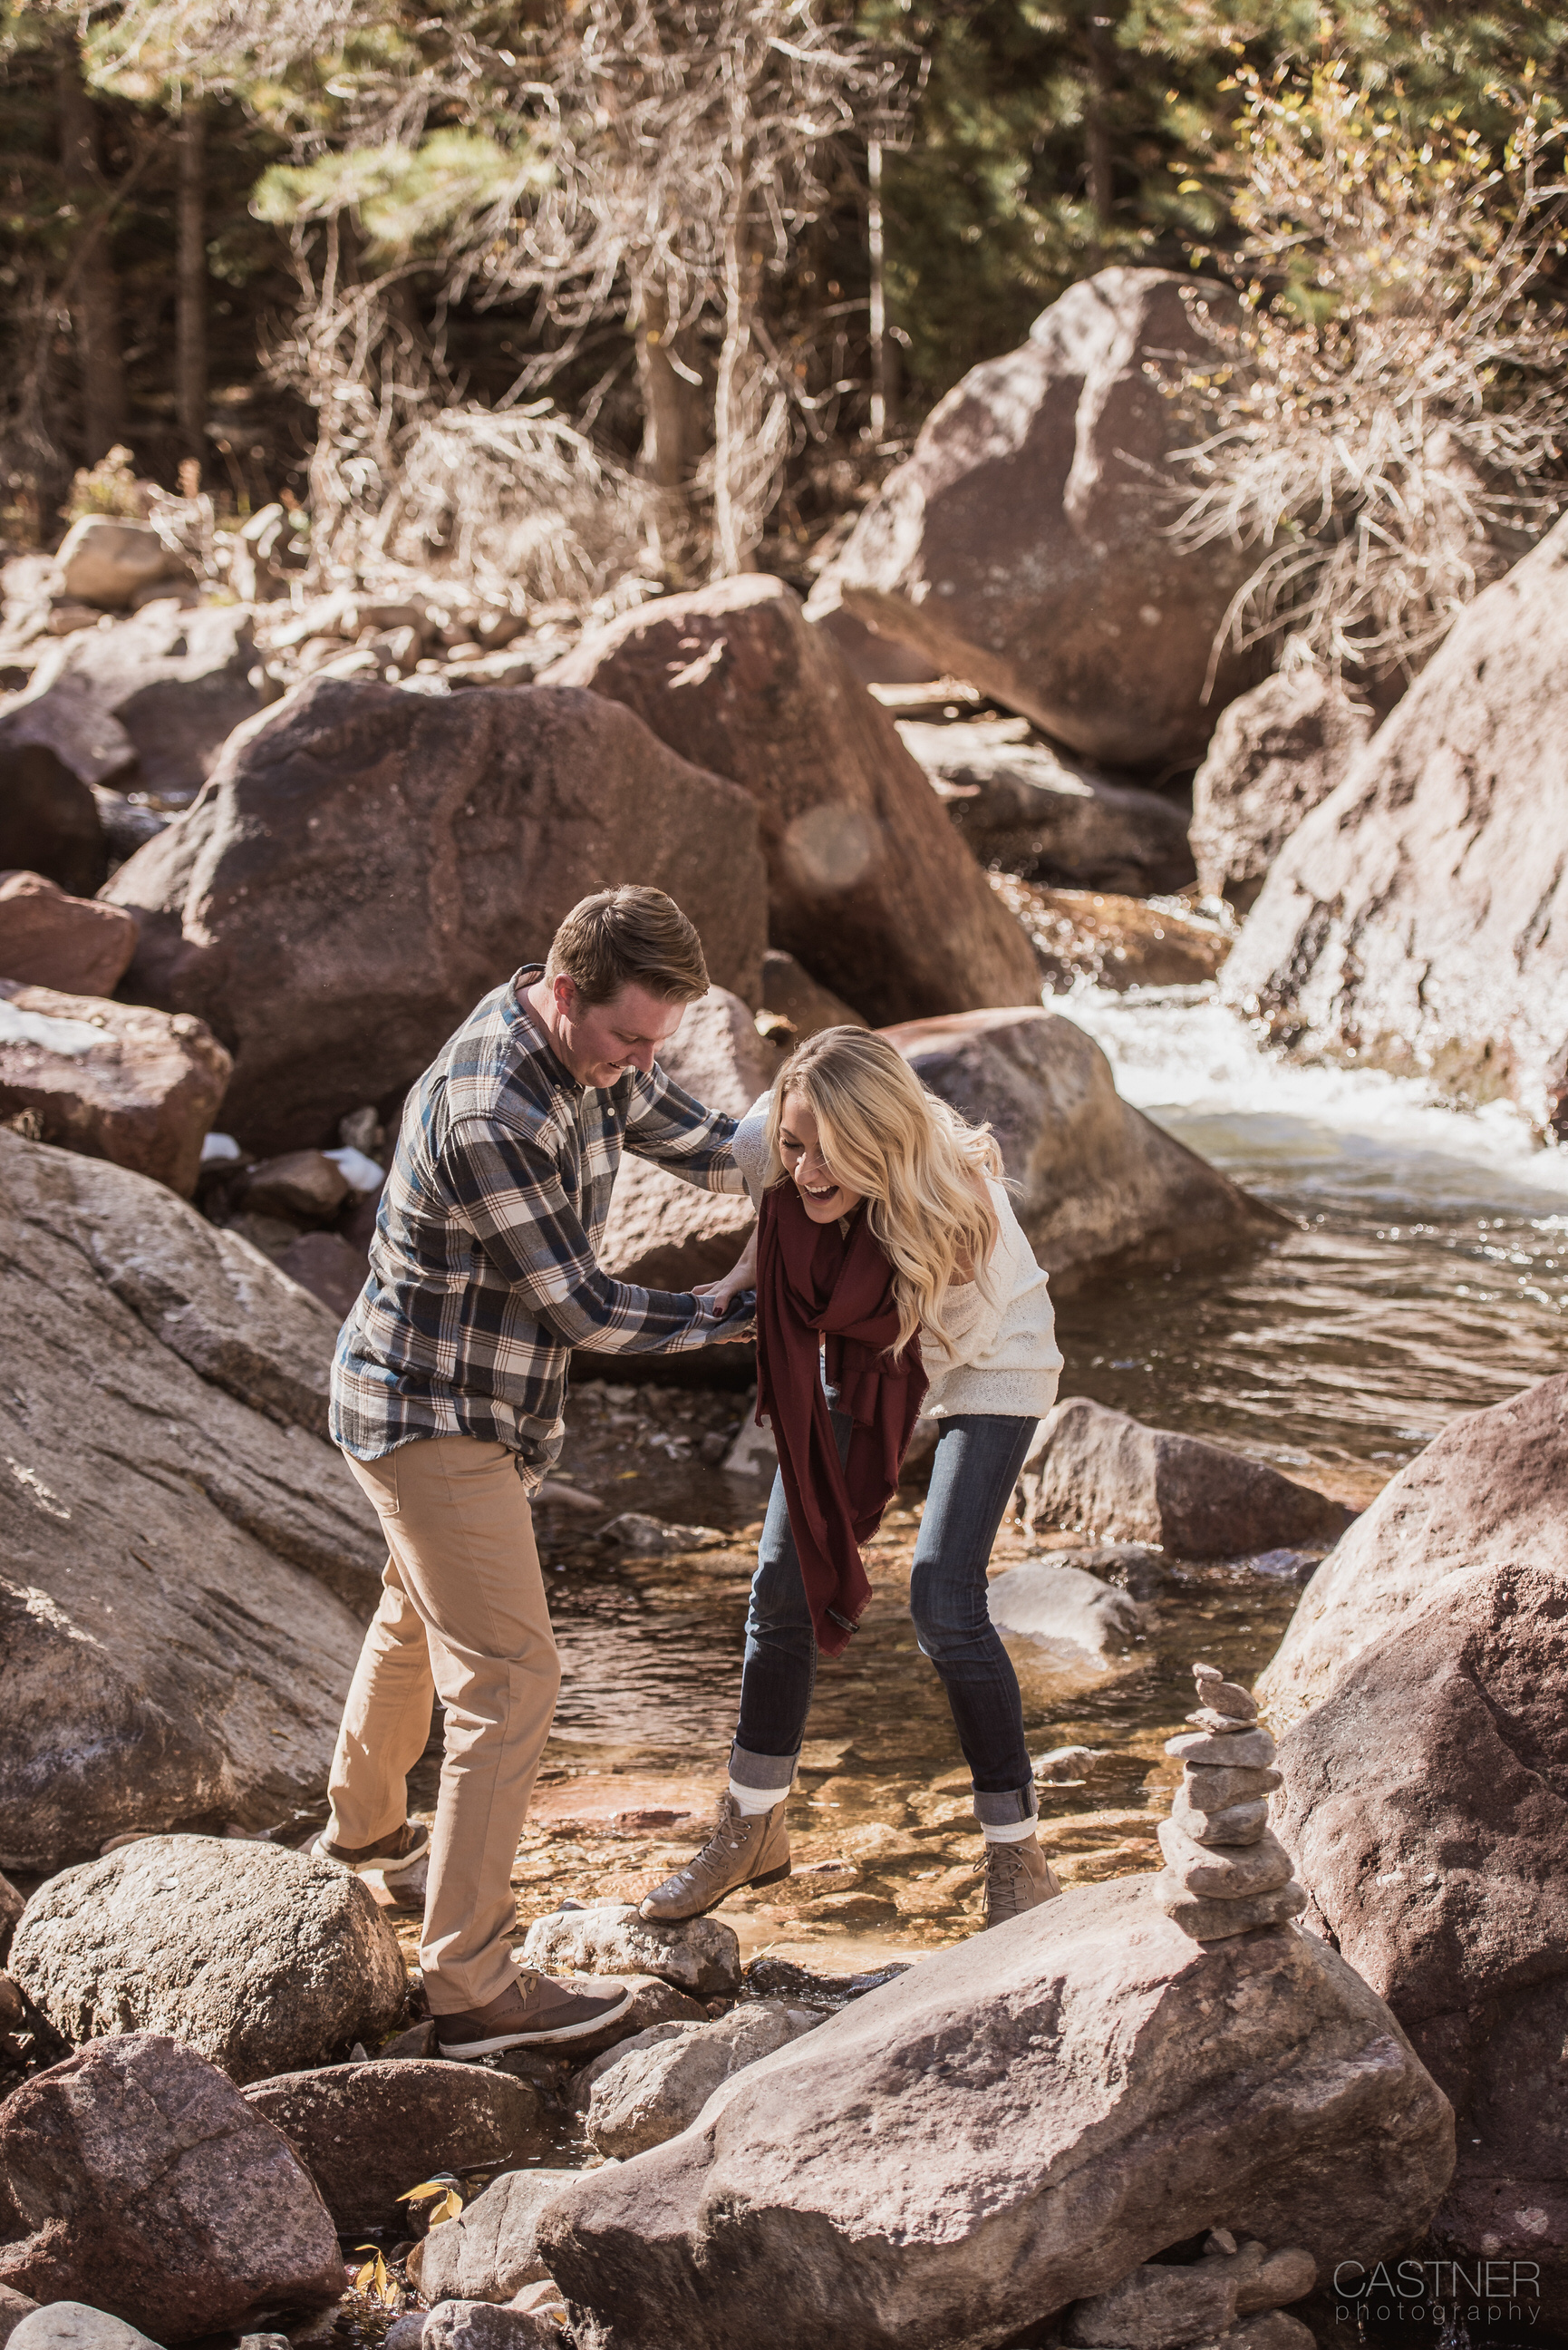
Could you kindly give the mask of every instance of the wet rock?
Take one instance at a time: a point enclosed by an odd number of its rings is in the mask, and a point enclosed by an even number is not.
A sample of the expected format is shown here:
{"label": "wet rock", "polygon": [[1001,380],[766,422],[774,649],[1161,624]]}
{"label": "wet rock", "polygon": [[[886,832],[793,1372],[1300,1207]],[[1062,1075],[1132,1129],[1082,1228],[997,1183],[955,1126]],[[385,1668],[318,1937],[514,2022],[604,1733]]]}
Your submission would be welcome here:
{"label": "wet rock", "polygon": [[730,1545],[735,1538],[719,1530],[699,1526],[673,1524],[642,1513],[624,1513],[601,1528],[601,1539],[641,1556],[676,1555]]}
{"label": "wet rock", "polygon": [[1112,781],[1043,743],[1028,741],[1024,721],[992,720],[945,724],[904,721],[898,731],[941,797],[951,823],[982,863],[1037,883],[1124,893],[1134,899],[1179,890],[1197,878],[1183,809],[1154,792]]}
{"label": "wet rock", "polygon": [[27,1118],[31,1138],[114,1163],[187,1195],[194,1189],[202,1143],[228,1084],[232,1059],[202,1021],[186,1014],[169,1014],[144,1007],[0,979],[0,1118]]}
{"label": "wet rock", "polygon": [[598,2153],[626,2159],[671,2137],[693,2123],[715,2090],[740,2070],[766,2057],[824,2022],[822,2009],[759,2000],[741,2005],[730,2014],[711,2022],[662,2024],[641,2033],[596,2060],[574,2084],[575,2102],[587,2107],[586,2133]]}
{"label": "wet rock", "polygon": [[1037,993],[1026,945],[946,820],[921,771],[900,743],[892,721],[853,675],[835,646],[806,623],[795,596],[778,580],[753,574],[642,607],[587,639],[546,676],[625,702],[680,755],[742,786],[755,800],[768,866],[769,941],[802,958],[822,983],[876,1022],[1033,1000]]}
{"label": "wet rock", "polygon": [[143,1178],[0,1130],[0,1223],[6,1234],[7,1274],[0,1291],[0,1358],[28,1365],[26,1385],[0,1394],[0,1452],[16,1465],[0,1482],[0,1542],[9,1582],[0,1582],[0,1866],[55,1869],[123,1832],[232,1822],[258,1828],[288,1817],[321,1788],[385,1554],[375,1521],[325,1432],[332,1321],[255,1251]]}
{"label": "wet rock", "polygon": [[29,2296],[16,2293],[10,2287],[0,2285],[0,2350],[4,2350],[23,2321],[38,2308],[38,2304]]}
{"label": "wet rock", "polygon": [[118,871],[105,895],[140,912],[142,941],[126,983],[143,1001],[203,1016],[237,1057],[224,1118],[252,1147],[275,1152],[323,1143],[346,1112],[404,1089],[481,996],[547,946],[556,925],[578,898],[630,872],[672,893],[700,930],[713,982],[754,1001],[766,931],[764,881],[752,805],[733,785],[702,775],[658,744],[631,715],[598,696],[530,687],[440,699],[362,681],[317,679],[232,743],[198,803]]}
{"label": "wet rock", "polygon": [[1030,1560],[992,1578],[988,1588],[990,1616],[1000,1631],[1042,1643],[1052,1651],[1064,1650],[1095,1665],[1125,1653],[1137,1637],[1140,1617],[1137,1605],[1127,1593],[1078,1568],[1047,1560]]}
{"label": "wet rock", "polygon": [[[0,1875],[0,1962],[5,1959],[16,1926],[21,1918],[25,1905],[24,1898],[4,1875]],[[5,2015],[4,1999],[0,1994],[0,2030],[12,2019]]]}
{"label": "wet rock", "polygon": [[1021,1185],[1013,1205],[1040,1260],[1057,1284],[1116,1263],[1156,1263],[1229,1250],[1282,1233],[1282,1221],[1120,1099],[1104,1053],[1083,1030],[1055,1014],[1031,1008],[956,1014],[947,1019],[907,1023],[887,1031],[926,1087],[972,1120],[990,1120],[996,1133],[1009,1177]]}
{"label": "wet rock", "polygon": [[1510,1561],[1452,1572],[1342,1669],[1324,1699],[1282,1739],[1275,1825],[1312,1897],[1312,1921],[1388,2002],[1458,2110],[1459,2169],[1435,2226],[1445,2250],[1539,2261],[1545,2324],[1568,2319],[1568,2089],[1561,2054],[1568,2030],[1568,1729],[1561,1697],[1568,1674],[1568,1575],[1560,1559],[1554,1565]]}
{"label": "wet rock", "polygon": [[[617,1177],[598,1261],[617,1281],[680,1293],[730,1271],[755,1219],[749,1197],[696,1187],[628,1149]],[[741,1116],[771,1084],[783,1055],[759,1035],[749,1006],[723,989],[716,988],[686,1010],[675,1039],[659,1052],[659,1065],[677,1086],[707,1106]]]}
{"label": "wet rock", "polygon": [[1560,1375],[1524,1389],[1500,1405],[1458,1417],[1388,1483],[1323,1563],[1303,1594],[1282,1644],[1256,1687],[1276,1729],[1282,1731],[1326,1697],[1340,1672],[1397,1624],[1448,1574],[1492,1559],[1555,1569],[1568,1557],[1568,1375]]}
{"label": "wet rock", "polygon": [[700,1918],[674,1924],[655,1924],[642,1919],[633,1903],[608,1903],[552,1912],[533,1922],[523,1946],[523,1963],[542,1971],[653,1975],[698,1998],[736,1994],[741,1987],[739,1943],[732,1929],[714,1918]]}
{"label": "wet rock", "polygon": [[400,2018],[407,1998],[407,1976],[398,1942],[365,1884],[329,1864],[270,1843],[174,1835],[144,1838],[49,1879],[30,1900],[13,1942],[9,1971],[57,2030],[75,2043],[116,2031],[170,2033],[243,2084],[327,2061],[359,2041],[374,2043]]}
{"label": "wet rock", "polygon": [[1258,1011],[1286,1038],[1310,1031],[1314,1055],[1354,1053],[1357,1065],[1423,1075],[1465,1100],[1511,1096],[1543,1123],[1557,1119],[1568,1097],[1568,928],[1563,892],[1568,874],[1568,747],[1556,717],[1556,683],[1568,653],[1568,521],[1560,521],[1540,545],[1471,604],[1335,790],[1308,816],[1277,858],[1225,970],[1226,1000]]}
{"label": "wet rock", "polygon": [[457,2218],[431,2230],[417,2250],[417,2283],[421,2295],[431,2304],[446,2300],[503,2303],[549,2274],[536,2250],[536,2226],[541,2212],[577,2175],[576,2171],[542,2168],[509,2172],[495,2179]]}
{"label": "wet rock", "polygon": [[413,2060],[341,2064],[254,2081],[244,2092],[247,2102],[283,2132],[315,2180],[339,2233],[392,2226],[408,2217],[398,2199],[439,2170],[462,2175],[533,2159],[548,2151],[547,2126],[539,2092],[533,2083],[470,2064]]}
{"label": "wet rock", "polygon": [[1002,2339],[1115,2283],[1137,2263],[1218,2222],[1330,2260],[1391,2254],[1419,2234],[1446,2186],[1452,2162],[1452,2115],[1378,1997],[1324,1945],[1289,1930],[1198,1945],[1164,1918],[1138,1878],[1077,1889],[993,1932],[935,1955],[721,2087],[697,2126],[627,2164],[587,2173],[553,2203],[537,2228],[540,2251],[572,2306],[625,2350],[728,2350],[766,2305],[770,2350],[882,2350],[951,2339]]}
{"label": "wet rock", "polygon": [[[57,2301],[44,2308],[0,2288],[0,2344],[20,2337],[20,2350],[160,2350],[142,2332],[101,2310],[77,2301]],[[8,2330],[5,2322],[5,2303],[15,2300],[21,2305]],[[23,2334],[20,2327],[30,2312],[34,2320]]]}
{"label": "wet rock", "polygon": [[1102,1536],[1159,1544],[1169,1554],[1189,1558],[1218,1557],[1341,1532],[1352,1517],[1347,1508],[1260,1463],[1201,1439],[1151,1428],[1081,1396],[1058,1403],[1045,1422],[1045,1444],[1033,1514],[1035,1524],[1090,1527]]}
{"label": "wet rock", "polygon": [[109,996],[134,952],[137,933],[134,920],[120,910],[67,893],[37,873],[25,870],[0,874],[0,976],[73,994]]}
{"label": "wet rock", "polygon": [[55,566],[60,589],[67,598],[110,609],[127,606],[135,591],[180,569],[179,560],[149,525],[99,515],[84,516],[72,524],[56,554]]}
{"label": "wet rock", "polygon": [[1273,861],[1310,813],[1339,785],[1376,723],[1371,712],[1354,704],[1342,688],[1312,669],[1271,676],[1222,711],[1205,758],[1194,777],[1191,843],[1204,894],[1225,898],[1243,914],[1253,905]]}
{"label": "wet rock", "polygon": [[1202,985],[1214,978],[1229,953],[1232,937],[1220,922],[1167,899],[1153,901],[1090,890],[1044,889],[1004,874],[994,874],[992,883],[1033,942],[1042,977],[1051,992],[1066,993],[1084,980],[1118,993],[1135,988]]}
{"label": "wet rock", "polygon": [[[280,689],[265,673],[254,641],[254,613],[239,605],[183,609],[171,599],[151,604],[130,619],[76,637],[65,648],[58,671],[45,692],[59,691],[71,679],[81,679],[98,710],[122,728],[135,753],[137,785],[169,802],[187,801],[200,790],[230,734],[277,698]],[[99,783],[112,780],[101,773],[88,779]]]}
{"label": "wet rock", "polygon": [[762,999],[764,1009],[786,1020],[793,1034],[782,1036],[780,1041],[786,1045],[809,1039],[826,1028],[838,1025],[867,1026],[864,1017],[815,979],[794,956],[771,947],[763,960]]}
{"label": "wet rock", "polygon": [[425,2317],[421,2337],[421,2350],[558,2350],[564,2336],[549,2319],[530,2312],[486,2303],[449,2300],[436,2304]]}
{"label": "wet rock", "polygon": [[45,2302],[84,2300],[170,2345],[230,2328],[243,2332],[266,2314],[306,2314],[335,2303],[345,2286],[342,2258],[321,2198],[280,2133],[246,2106],[229,2079],[192,2049],[162,2035],[130,2033],[95,2043],[25,2084],[0,2106],[0,2164],[28,2236],[0,2247],[0,2282]]}
{"label": "wet rock", "polygon": [[1161,271],[1114,266],[1074,286],[1037,318],[1023,347],[974,369],[931,411],[909,461],[893,472],[818,583],[808,608],[815,618],[840,602],[865,623],[920,650],[941,673],[967,679],[1073,750],[1113,766],[1161,769],[1200,755],[1220,708],[1257,676],[1246,660],[1226,653],[1206,694],[1215,640],[1251,558],[1223,545],[1193,557],[1160,537],[1150,484],[1184,428],[1145,370],[1154,355],[1198,348],[1182,298],[1183,280]]}

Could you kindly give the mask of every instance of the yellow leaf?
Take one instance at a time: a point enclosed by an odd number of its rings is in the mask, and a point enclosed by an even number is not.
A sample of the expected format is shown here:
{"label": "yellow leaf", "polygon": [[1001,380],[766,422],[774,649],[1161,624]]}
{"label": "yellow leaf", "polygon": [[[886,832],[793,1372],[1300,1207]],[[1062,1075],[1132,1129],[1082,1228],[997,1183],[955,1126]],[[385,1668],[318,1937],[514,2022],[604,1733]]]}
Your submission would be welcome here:
{"label": "yellow leaf", "polygon": [[417,2203],[449,2195],[451,2191],[450,2184],[445,2179],[422,2183],[399,2196],[396,2199]]}

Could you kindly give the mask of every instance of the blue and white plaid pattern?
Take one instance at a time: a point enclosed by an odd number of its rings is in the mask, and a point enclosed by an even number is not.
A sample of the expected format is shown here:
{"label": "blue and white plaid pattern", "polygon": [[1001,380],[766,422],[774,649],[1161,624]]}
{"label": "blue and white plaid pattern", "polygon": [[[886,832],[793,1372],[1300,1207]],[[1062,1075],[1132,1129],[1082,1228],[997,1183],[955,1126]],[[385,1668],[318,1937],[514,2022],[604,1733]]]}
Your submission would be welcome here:
{"label": "blue and white plaid pattern", "polygon": [[678,1352],[711,1343],[720,1326],[691,1297],[615,1283],[597,1263],[622,1149],[653,1160],[703,1190],[741,1192],[745,1186],[729,1149],[737,1120],[697,1104],[660,1071],[629,1072],[607,1090],[581,1087],[569,1076],[518,992],[540,975],[535,965],[487,995],[449,1041],[408,1099],[371,1247],[369,1278],[339,1334],[331,1382],[331,1435],[360,1460],[377,1459],[412,1439],[460,1433],[504,1443],[535,1467],[557,1454],[570,1347],[613,1353]]}

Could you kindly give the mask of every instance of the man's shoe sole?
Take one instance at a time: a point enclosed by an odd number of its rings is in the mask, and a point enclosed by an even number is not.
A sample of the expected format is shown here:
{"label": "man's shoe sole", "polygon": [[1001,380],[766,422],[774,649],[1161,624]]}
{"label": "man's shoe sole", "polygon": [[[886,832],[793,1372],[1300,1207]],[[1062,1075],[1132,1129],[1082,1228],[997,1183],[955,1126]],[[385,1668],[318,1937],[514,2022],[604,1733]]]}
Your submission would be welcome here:
{"label": "man's shoe sole", "polygon": [[770,1886],[788,1878],[793,1871],[793,1863],[787,1861],[783,1866],[726,1888],[700,1908],[675,1914],[649,1909],[645,1902],[639,1905],[639,1915],[647,1922],[672,1924],[685,1922],[709,1914],[732,1897],[742,1891]]}
{"label": "man's shoe sole", "polygon": [[622,2017],[632,2002],[633,1992],[628,1989],[618,2005],[591,2020],[553,2030],[505,2033],[480,2042],[449,2044],[440,2040],[437,2018],[437,2054],[449,2061],[465,2061],[502,2053],[521,2046],[560,2044],[597,2033]]}
{"label": "man's shoe sole", "polygon": [[395,1859],[373,1859],[352,1863],[327,1850],[321,1838],[317,1838],[307,1848],[307,1856],[323,1858],[348,1873],[359,1877],[377,1871],[390,1880],[406,1874],[430,1858],[431,1835],[425,1831],[420,1843],[408,1854]]}

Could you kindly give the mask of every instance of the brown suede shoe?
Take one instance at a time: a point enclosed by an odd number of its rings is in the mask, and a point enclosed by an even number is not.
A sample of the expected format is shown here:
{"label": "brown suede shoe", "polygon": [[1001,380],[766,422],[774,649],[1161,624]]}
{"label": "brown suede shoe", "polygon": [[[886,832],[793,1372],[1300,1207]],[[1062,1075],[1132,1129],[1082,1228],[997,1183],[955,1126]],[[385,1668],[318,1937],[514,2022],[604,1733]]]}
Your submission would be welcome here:
{"label": "brown suede shoe", "polygon": [[1062,1890],[1033,1834],[1021,1842],[987,1842],[985,1846],[985,1918],[983,1930],[1003,1923],[1060,1896]]}
{"label": "brown suede shoe", "polygon": [[590,1978],[587,1981],[604,1990],[589,1989],[582,1978],[566,1982],[530,1970],[520,1970],[518,1981],[481,2010],[437,2015],[437,2054],[447,2060],[469,2061],[519,2046],[563,2043],[590,2034],[623,2012],[632,1999],[631,1988],[616,1978]]}
{"label": "brown suede shoe", "polygon": [[369,1847],[348,1848],[330,1844],[323,1835],[308,1846],[309,1856],[325,1858],[351,1873],[360,1876],[375,1869],[389,1879],[407,1872],[428,1858],[430,1848],[429,1830],[407,1822]]}
{"label": "brown suede shoe", "polygon": [[765,1886],[789,1877],[792,1867],[785,1818],[787,1795],[765,1814],[742,1816],[727,1790],[721,1802],[718,1824],[707,1845],[691,1862],[659,1885],[639,1903],[639,1916],[651,1922],[677,1922],[705,1914],[742,1886]]}

